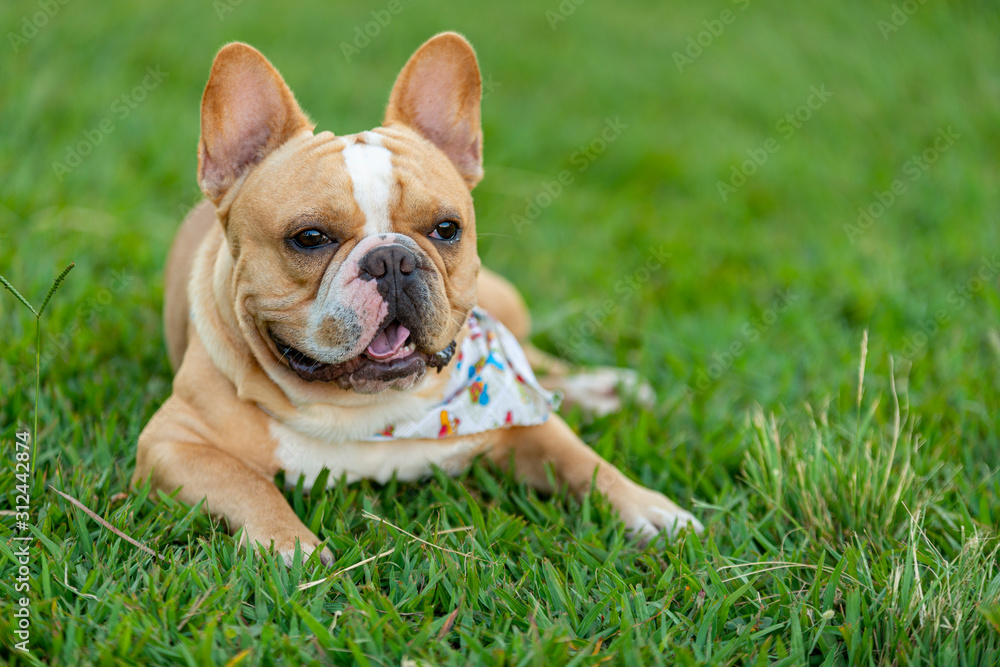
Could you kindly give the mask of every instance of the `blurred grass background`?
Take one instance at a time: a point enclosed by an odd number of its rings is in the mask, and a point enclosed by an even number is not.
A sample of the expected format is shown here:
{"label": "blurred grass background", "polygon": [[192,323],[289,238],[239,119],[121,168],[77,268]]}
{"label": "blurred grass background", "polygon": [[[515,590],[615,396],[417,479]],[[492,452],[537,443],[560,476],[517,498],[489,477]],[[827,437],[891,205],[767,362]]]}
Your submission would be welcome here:
{"label": "blurred grass background", "polygon": [[[778,490],[752,484],[754,453],[769,452],[792,473],[800,461],[759,425],[773,412],[779,436],[818,441],[828,408],[834,436],[873,446],[833,472],[803,463],[813,473],[863,479],[892,435],[891,358],[917,478],[909,500],[924,503],[929,560],[959,558],[970,534],[992,535],[1000,518],[995,471],[1000,455],[1000,277],[1000,70],[999,19],[996,4],[969,0],[937,3],[619,2],[473,4],[410,0],[349,60],[343,50],[389,3],[184,2],[148,7],[118,0],[101,3],[9,2],[0,7],[6,53],[0,61],[0,271],[31,300],[40,300],[53,276],[72,260],[78,264],[46,314],[41,476],[131,527],[133,502],[109,499],[128,487],[138,430],[169,393],[170,375],[161,334],[162,270],[170,240],[183,214],[201,198],[194,182],[200,97],[214,52],[229,40],[247,41],[268,55],[320,128],[348,134],[377,125],[396,73],[419,43],[440,30],[460,30],[475,45],[489,92],[483,106],[486,178],[475,191],[481,257],[522,289],[536,319],[536,343],[582,362],[632,366],[653,382],[659,406],[588,423],[571,414],[570,420],[602,453],[709,518],[720,546],[678,548],[676,557],[699,573],[739,558],[847,559],[857,513],[816,521],[817,489],[800,481]],[[759,584],[774,599],[778,641],[766,647],[720,622],[734,653],[721,659],[650,623],[635,635],[654,649],[637,649],[622,628],[608,633],[594,659],[660,654],[705,662],[788,658],[794,616],[776,578]],[[31,417],[34,324],[9,294],[0,299],[0,423],[5,444]],[[49,492],[34,502],[61,546],[46,568],[73,565],[85,582],[98,555],[82,532],[114,542],[93,524],[73,523]],[[876,496],[889,524],[870,549],[892,554],[913,526],[898,497]],[[771,137],[779,148],[724,200],[718,187]],[[906,188],[860,235],[844,229],[898,179]],[[209,623],[200,616],[184,630],[149,635],[164,661]],[[844,658],[852,640],[830,624],[806,655]],[[564,169],[575,179],[526,226],[516,221]],[[458,661],[463,644],[457,627],[442,645],[416,640],[415,656]],[[579,151],[600,136],[610,118],[628,127],[580,172]],[[63,637],[73,594],[61,588],[38,599],[54,609],[52,636]],[[958,136],[914,181],[907,162],[930,149],[942,129]],[[527,517],[545,504],[521,488],[496,509]],[[816,87],[832,94],[789,134],[782,120],[805,104]],[[864,411],[855,407],[860,343],[869,330]],[[90,136],[101,139],[67,174],[53,167]],[[206,555],[205,546],[163,540],[181,562]],[[161,509],[139,503],[133,531],[151,530]],[[411,489],[413,508],[398,521],[426,515],[438,502]],[[554,650],[547,640],[502,654],[514,662]],[[602,643],[576,626],[569,644],[581,656]],[[360,486],[365,502],[398,504],[392,490]],[[739,547],[749,514],[770,538]],[[975,603],[977,641],[989,635],[989,604]],[[224,632],[210,642],[211,660],[237,653]],[[397,660],[410,636],[404,624],[385,654]],[[555,558],[542,525],[543,536],[528,537],[540,558]],[[661,268],[642,273],[653,248],[671,255]],[[367,525],[343,506],[341,516],[357,538]],[[845,487],[829,491],[851,509],[861,498]],[[148,69],[166,74],[135,101]],[[132,583],[121,598],[154,614],[136,600],[145,584]],[[700,55],[677,67],[691,40],[702,43]],[[881,663],[896,649],[886,637],[876,641]],[[707,574],[698,579],[710,595],[726,595]],[[982,578],[996,576],[996,560],[983,556]],[[885,468],[903,479],[902,462],[890,455]],[[768,314],[781,294],[791,295],[788,309]],[[429,616],[443,620],[451,610],[442,602]],[[254,664],[271,650],[259,639]],[[214,535],[210,547],[232,544],[229,537]],[[312,645],[288,640],[308,657]],[[797,509],[780,510],[799,491]],[[80,637],[104,636],[92,625]],[[2,482],[13,505],[13,480]],[[10,586],[8,559],[0,586]]]}

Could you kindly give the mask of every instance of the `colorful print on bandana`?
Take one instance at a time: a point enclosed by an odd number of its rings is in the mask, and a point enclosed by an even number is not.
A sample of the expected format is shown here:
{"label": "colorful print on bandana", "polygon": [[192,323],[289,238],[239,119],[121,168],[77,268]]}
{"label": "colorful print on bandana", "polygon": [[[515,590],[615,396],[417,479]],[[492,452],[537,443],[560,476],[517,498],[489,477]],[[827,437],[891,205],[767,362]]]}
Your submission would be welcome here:
{"label": "colorful print on bandana", "polygon": [[368,440],[415,439],[431,439],[470,435],[511,426],[529,426],[544,423],[561,399],[539,385],[516,338],[494,317],[479,308],[473,310],[466,325],[468,333],[459,350],[453,374],[444,392],[444,399],[420,419],[388,426]]}

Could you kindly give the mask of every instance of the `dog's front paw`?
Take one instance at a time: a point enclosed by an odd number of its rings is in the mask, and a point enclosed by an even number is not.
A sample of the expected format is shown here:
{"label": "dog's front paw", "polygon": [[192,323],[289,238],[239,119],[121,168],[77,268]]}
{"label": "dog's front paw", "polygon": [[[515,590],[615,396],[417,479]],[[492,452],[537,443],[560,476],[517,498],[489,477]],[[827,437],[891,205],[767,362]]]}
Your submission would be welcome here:
{"label": "dog's front paw", "polygon": [[[319,546],[321,541],[303,525],[276,529],[262,529],[248,526],[243,532],[240,542],[241,546],[249,543],[260,547],[265,550],[272,550],[283,558],[286,566],[290,567],[294,564],[296,544],[298,542],[301,555],[301,562],[305,563],[311,555]],[[322,564],[328,566],[333,564],[334,557],[331,551],[324,547],[320,553],[319,557]]]}
{"label": "dog's front paw", "polygon": [[578,406],[585,412],[599,417],[619,411],[623,406],[623,399],[630,398],[643,407],[650,408],[655,402],[655,394],[649,384],[641,379],[634,370],[610,367],[599,367],[562,377],[552,384],[552,388],[562,391],[564,406]]}
{"label": "dog's front paw", "polygon": [[624,490],[609,499],[618,511],[630,534],[644,544],[656,537],[662,529],[670,537],[674,537],[684,528],[689,527],[696,533],[703,533],[704,527],[691,513],[681,508],[663,495],[629,481]]}

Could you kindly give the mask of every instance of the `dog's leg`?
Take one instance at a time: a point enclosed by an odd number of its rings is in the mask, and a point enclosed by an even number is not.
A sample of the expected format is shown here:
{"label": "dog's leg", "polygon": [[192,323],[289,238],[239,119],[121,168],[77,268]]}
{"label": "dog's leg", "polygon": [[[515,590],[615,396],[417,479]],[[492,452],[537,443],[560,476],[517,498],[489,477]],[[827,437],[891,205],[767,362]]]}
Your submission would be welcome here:
{"label": "dog's leg", "polygon": [[[251,545],[261,544],[264,548],[272,547],[290,567],[293,561],[296,542],[300,543],[302,558],[307,558],[321,542],[299,519],[271,479],[249,467],[224,451],[199,439],[177,414],[189,411],[173,396],[160,410],[140,436],[133,486],[151,476],[153,489],[170,493],[179,488],[177,499],[192,506],[205,499],[205,509],[214,516],[224,519],[233,533],[244,528],[244,539]],[[333,563],[333,553],[325,547],[320,554],[321,561],[328,565]]]}
{"label": "dog's leg", "polygon": [[[558,391],[563,395],[563,407],[577,406],[586,414],[598,417],[620,411],[623,406],[623,399],[628,398],[649,410],[655,405],[656,395],[649,383],[643,380],[637,372],[631,369],[605,366],[572,369],[564,373],[547,374],[538,376],[539,383],[550,391]],[[526,349],[529,360],[533,359],[531,353]],[[534,350],[539,354],[550,357],[543,352]],[[546,363],[542,360],[541,367]],[[555,361],[566,364],[557,359]],[[536,368],[533,362],[531,367]]]}
{"label": "dog's leg", "polygon": [[591,491],[592,482],[596,483],[597,491],[604,495],[615,508],[631,533],[645,542],[654,537],[662,530],[673,536],[686,526],[691,526],[697,533],[703,530],[702,524],[692,515],[659,493],[634,482],[588,447],[558,416],[553,414],[546,422],[538,426],[510,428],[500,432],[489,454],[490,459],[504,467],[512,464],[518,478],[544,493],[553,492],[545,466],[552,465],[556,485],[565,486],[580,500]]}

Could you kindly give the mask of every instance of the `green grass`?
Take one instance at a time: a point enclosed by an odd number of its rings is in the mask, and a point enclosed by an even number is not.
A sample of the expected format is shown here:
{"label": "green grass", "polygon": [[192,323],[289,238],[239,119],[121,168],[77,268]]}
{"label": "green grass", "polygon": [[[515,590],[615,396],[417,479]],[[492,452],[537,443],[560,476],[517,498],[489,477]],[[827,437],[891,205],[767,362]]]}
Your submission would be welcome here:
{"label": "green grass", "polygon": [[[1000,158],[1000,19],[992,2],[926,3],[885,39],[878,26],[893,15],[893,2],[584,2],[553,32],[544,13],[560,3],[410,3],[348,64],[339,48],[385,4],[298,2],[290,9],[244,2],[219,17],[211,2],[186,2],[155,9],[115,0],[99,6],[68,1],[15,54],[6,36],[0,61],[0,272],[34,304],[69,261],[78,265],[45,310],[39,452],[32,495],[31,656],[12,653],[17,543],[0,539],[0,659],[15,664],[411,664],[447,664],[990,665],[1000,663],[1000,569],[998,563],[1000,428]],[[521,287],[536,317],[535,343],[583,362],[634,366],[655,385],[658,403],[589,422],[572,413],[567,418],[591,446],[642,482],[690,506],[708,527],[705,535],[641,548],[628,543],[603,499],[543,498],[483,464],[454,481],[439,475],[423,484],[343,485],[315,496],[287,493],[298,514],[330,543],[340,569],[385,554],[309,590],[296,587],[331,573],[314,562],[288,570],[270,557],[252,556],[197,510],[129,491],[137,434],[171,389],[161,328],[162,272],[168,244],[184,212],[198,200],[195,181],[198,105],[212,56],[226,40],[248,40],[271,58],[321,128],[349,134],[377,124],[394,76],[418,43],[444,28],[462,31],[476,45],[485,77],[497,84],[484,105],[486,179],[475,192],[482,258]],[[5,510],[15,506],[14,432],[31,425],[34,401],[34,318],[6,291],[0,293],[0,422]],[[771,137],[779,148],[724,201],[717,185]],[[79,166],[59,177],[52,166],[107,118],[114,126]],[[735,18],[680,72],[673,57],[728,8]],[[844,229],[899,178],[903,192],[859,235]],[[158,559],[134,547],[49,490],[49,484],[78,499],[110,523],[163,556]],[[567,168],[574,181],[526,226],[516,218]],[[3,34],[20,32],[41,5],[19,1],[0,6]],[[615,118],[628,127],[593,160],[573,158]],[[798,129],[779,124],[823,85],[831,94]],[[907,163],[949,129],[959,136],[924,170]],[[121,101],[157,66],[165,75],[132,110]],[[366,510],[437,546],[431,547],[363,515]],[[864,331],[868,330],[863,393],[858,392]],[[657,268],[646,262],[660,249],[671,256]],[[13,534],[13,516],[2,516],[3,535]]]}

